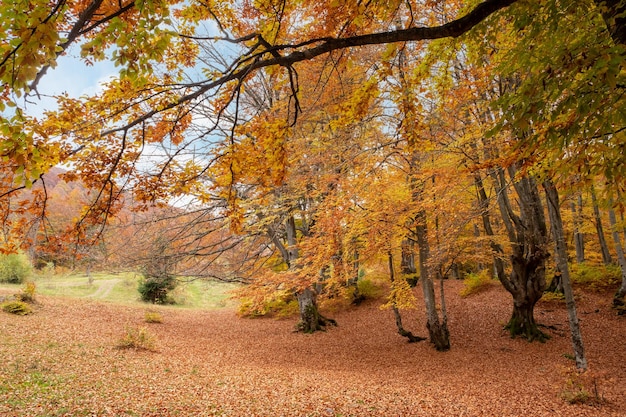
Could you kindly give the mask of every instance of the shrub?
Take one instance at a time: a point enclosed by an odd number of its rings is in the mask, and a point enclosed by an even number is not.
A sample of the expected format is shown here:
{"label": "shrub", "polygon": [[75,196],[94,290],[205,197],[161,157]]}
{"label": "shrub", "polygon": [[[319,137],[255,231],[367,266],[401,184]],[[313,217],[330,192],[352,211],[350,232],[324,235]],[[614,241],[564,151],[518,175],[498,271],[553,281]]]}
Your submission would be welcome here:
{"label": "shrub", "polygon": [[32,267],[26,255],[19,253],[15,253],[11,254],[0,254],[0,282],[20,284],[31,274]]}
{"label": "shrub", "polygon": [[117,346],[120,349],[125,349],[146,350],[153,351],[155,347],[155,337],[144,327],[139,328],[135,327],[126,327],[124,334],[118,341]]}
{"label": "shrub", "polygon": [[621,271],[619,265],[592,265],[585,263],[577,263],[570,266],[572,284],[593,291],[612,291],[620,285],[621,281]]}
{"label": "shrub", "polygon": [[171,304],[172,300],[167,294],[176,287],[177,282],[174,276],[170,275],[163,275],[159,276],[144,276],[142,280],[139,283],[138,290],[141,296],[141,301],[150,302],[154,304]]}
{"label": "shrub", "polygon": [[240,298],[240,302],[238,314],[242,316],[251,318],[256,317],[267,316],[281,318],[291,317],[299,313],[299,309],[297,300],[291,291],[281,290],[268,295],[264,297],[257,296]]}
{"label": "shrub", "polygon": [[31,307],[26,303],[22,301],[16,300],[8,301],[2,304],[2,310],[8,313],[19,315],[24,316],[22,315],[27,315],[32,313]]}
{"label": "shrub", "polygon": [[379,298],[384,294],[384,290],[381,286],[377,286],[371,279],[360,279],[357,281],[357,285],[360,295],[367,299],[375,299]]}
{"label": "shrub", "polygon": [[481,292],[487,289],[492,286],[495,282],[489,275],[487,270],[483,270],[478,273],[471,273],[467,274],[464,280],[464,286],[460,293],[461,296],[464,297]]}
{"label": "shrub", "polygon": [[156,311],[146,311],[144,317],[145,322],[148,323],[162,323],[163,319],[160,313]]}
{"label": "shrub", "polygon": [[556,303],[565,303],[565,297],[563,293],[555,292],[547,291],[549,292],[544,292],[541,299],[542,302],[549,303],[553,302]]}
{"label": "shrub", "polygon": [[35,294],[36,286],[34,282],[30,281],[28,281],[25,285],[21,292],[17,294],[15,294],[16,299],[27,303],[33,303],[35,300]]}

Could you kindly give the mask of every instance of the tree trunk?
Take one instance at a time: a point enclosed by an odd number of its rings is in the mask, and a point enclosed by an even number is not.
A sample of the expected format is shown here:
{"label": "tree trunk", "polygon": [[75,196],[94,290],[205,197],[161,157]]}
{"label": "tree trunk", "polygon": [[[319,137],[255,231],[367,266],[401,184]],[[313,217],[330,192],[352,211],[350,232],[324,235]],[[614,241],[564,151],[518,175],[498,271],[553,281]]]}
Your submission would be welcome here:
{"label": "tree trunk", "polygon": [[510,283],[514,286],[514,290],[510,292],[513,298],[513,312],[511,317],[505,328],[510,333],[511,337],[521,336],[531,341],[537,340],[543,342],[549,337],[540,330],[534,318],[534,308],[536,304],[542,296],[545,288],[545,255],[541,253],[527,257],[512,256],[512,263],[513,270],[509,279]]}
{"label": "tree trunk", "polygon": [[401,248],[401,272],[406,278],[408,282],[411,287],[415,287],[418,281],[418,277],[417,270],[415,262],[415,248],[414,250],[415,243],[409,236],[402,241]]}
{"label": "tree trunk", "polygon": [[[620,266],[622,274],[622,281],[620,287],[614,296],[613,301],[613,306],[618,309],[620,315],[626,313],[626,306],[624,302],[624,298],[626,295],[626,259],[619,233],[617,229],[615,211],[611,208],[609,211],[609,219],[616,251],[618,262]],[[612,207],[614,201],[610,200],[610,206]]]}
{"label": "tree trunk", "polygon": [[[312,288],[307,288],[295,294],[298,302],[300,317],[300,322],[296,325],[296,329],[305,333],[312,333],[319,330],[323,330],[328,324],[336,325],[336,321],[322,316],[319,312],[317,304],[317,292]],[[296,268],[295,262],[299,256],[299,252],[297,246],[297,237],[296,233],[295,220],[293,216],[289,216],[285,224],[285,231],[286,245],[282,242],[274,228],[268,229],[268,234],[274,244],[282,255],[283,259],[290,269]]]}
{"label": "tree trunk", "polygon": [[[479,173],[474,173],[474,184],[477,191],[479,207],[485,233],[488,236],[493,237],[494,233],[491,222],[491,219],[489,211],[489,200],[484,187],[484,182]],[[494,268],[496,276],[499,280],[505,276],[505,271],[503,259],[500,255],[504,253],[502,246],[491,239],[490,245],[494,253]]]}
{"label": "tree trunk", "polygon": [[506,178],[502,169],[498,168],[491,173],[497,188],[497,198],[503,221],[512,246],[511,264],[512,269],[509,277],[504,276],[498,277],[505,288],[513,297],[513,312],[511,318],[505,328],[510,332],[511,337],[522,336],[531,341],[535,340],[544,341],[548,336],[540,331],[534,318],[534,307],[543,294],[546,285],[545,278],[545,261],[549,255],[546,250],[547,230],[541,200],[536,182],[532,177],[526,176],[519,178],[516,166],[510,166],[509,175],[513,181],[513,186],[516,192],[520,209],[520,215],[515,214],[507,194]]}
{"label": "tree trunk", "polygon": [[335,320],[324,317],[320,313],[317,304],[317,295],[313,289],[308,288],[296,294],[298,302],[300,314],[300,321],[296,326],[297,330],[304,333],[312,333],[316,331],[325,330],[326,326],[331,325],[335,326],[338,324]]}
{"label": "tree trunk", "polygon": [[613,261],[609,251],[604,232],[602,224],[601,217],[597,200],[595,189],[592,184],[591,189],[591,195],[595,221],[595,225],[600,246],[604,264],[609,265],[613,263]]}
{"label": "tree trunk", "polygon": [[547,203],[549,216],[556,248],[556,257],[558,269],[561,274],[561,282],[565,296],[573,348],[577,368],[583,370],[587,370],[587,362],[584,351],[584,346],[577,315],[575,301],[571,284],[567,260],[567,251],[565,237],[560,210],[559,198],[557,190],[552,181],[548,180],[543,183]]}
{"label": "tree trunk", "polygon": [[571,208],[573,216],[574,232],[574,241],[575,245],[576,259],[577,263],[582,263],[585,261],[584,250],[584,235],[581,231],[582,223],[582,196],[579,192],[576,202],[572,201],[571,204]]}
{"label": "tree trunk", "polygon": [[[399,309],[397,308],[395,296],[392,295],[392,309],[394,313],[395,320],[398,331],[400,335],[408,339],[409,343],[413,343],[425,340],[427,339],[425,338],[413,335],[410,331],[406,330],[403,326],[402,319]],[[393,287],[395,280],[395,275],[393,263],[393,256],[390,251],[388,254],[388,261],[390,277],[390,281]]]}
{"label": "tree trunk", "polygon": [[418,214],[416,220],[416,234],[419,251],[419,260],[420,276],[426,309],[427,317],[427,326],[430,341],[438,351],[445,351],[450,349],[449,331],[447,327],[447,321],[445,317],[440,323],[436,305],[434,286],[429,267],[428,262],[430,255],[430,249],[428,241],[426,219],[425,211],[421,210]]}
{"label": "tree trunk", "polygon": [[358,284],[359,278],[359,272],[360,268],[359,255],[358,251],[355,247],[354,252],[351,278],[347,280],[348,287],[352,287],[353,290],[352,295],[352,304],[358,305],[365,300],[365,296],[360,292]]}

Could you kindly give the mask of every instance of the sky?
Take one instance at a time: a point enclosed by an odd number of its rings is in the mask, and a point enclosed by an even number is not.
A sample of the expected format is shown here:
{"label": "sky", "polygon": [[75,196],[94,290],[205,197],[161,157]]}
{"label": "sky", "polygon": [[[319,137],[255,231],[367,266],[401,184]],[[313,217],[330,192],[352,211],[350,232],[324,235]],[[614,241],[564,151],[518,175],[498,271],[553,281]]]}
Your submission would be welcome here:
{"label": "sky", "polygon": [[101,83],[106,81],[117,73],[117,70],[112,62],[108,61],[95,62],[93,66],[88,66],[75,55],[70,52],[69,54],[62,56],[58,59],[56,68],[49,68],[47,72],[40,82],[37,89],[41,96],[41,100],[35,96],[29,97],[25,107],[27,114],[40,117],[44,111],[54,109],[56,106],[55,100],[50,96],[66,93],[71,97],[77,98],[83,95],[96,93],[100,88]]}

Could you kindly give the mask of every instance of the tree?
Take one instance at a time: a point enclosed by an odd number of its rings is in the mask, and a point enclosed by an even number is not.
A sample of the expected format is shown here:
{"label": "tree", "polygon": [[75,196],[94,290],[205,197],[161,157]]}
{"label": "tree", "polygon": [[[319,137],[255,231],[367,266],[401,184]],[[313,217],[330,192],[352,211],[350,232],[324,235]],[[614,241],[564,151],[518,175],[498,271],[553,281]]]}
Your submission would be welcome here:
{"label": "tree", "polygon": [[[120,73],[99,94],[84,98],[58,97],[59,109],[47,113],[41,122],[27,115],[20,106],[1,120],[3,140],[1,149],[13,187],[28,186],[53,164],[67,163],[96,195],[76,230],[83,241],[91,224],[107,224],[129,191],[146,206],[179,195],[194,194],[201,203],[219,197],[232,230],[239,233],[247,221],[258,220],[259,207],[279,208],[277,216],[264,216],[265,223],[293,232],[295,199],[308,198],[293,169],[296,157],[306,161],[311,147],[296,139],[310,138],[318,132],[303,127],[306,100],[301,75],[308,66],[339,72],[360,64],[374,82],[343,96],[335,108],[361,108],[344,114],[368,116],[370,98],[393,61],[402,59],[405,47],[426,39],[457,38],[472,30],[477,65],[487,64],[497,75],[478,87],[484,101],[492,101],[496,110],[475,117],[485,128],[480,139],[481,173],[473,179],[479,190],[487,174],[495,189],[512,256],[510,276],[498,271],[499,278],[514,297],[514,310],[509,326],[513,334],[542,338],[531,312],[545,285],[546,227],[537,180],[542,162],[535,157],[556,149],[560,168],[577,166],[582,177],[601,175],[618,188],[626,165],[619,145],[624,135],[623,69],[624,57],[622,1],[575,1],[517,2],[513,0],[486,0],[469,9],[456,1],[428,8],[409,2],[343,4],[335,2],[240,2],[212,4],[158,0],[146,2],[71,1],[55,3],[52,10],[33,0],[24,9],[3,2],[0,11],[3,18],[0,72],[5,88],[0,98],[2,106],[15,106],[21,94],[36,93],[37,84],[58,56],[75,43],[86,61],[109,57],[120,66]],[[428,139],[443,136],[420,124],[419,116],[428,113],[414,107],[425,92],[414,83],[403,86],[417,89],[395,101],[403,124],[396,130],[405,134],[404,156],[409,162],[410,209],[399,224],[412,224],[420,251],[422,286],[427,303],[431,340],[445,348],[447,337],[444,304],[442,322],[437,317],[432,276],[441,276],[437,241],[440,215],[426,211],[431,203],[428,158],[435,154]],[[277,82],[270,89],[279,93],[275,104],[260,110],[246,104],[246,91],[263,71]],[[414,65],[423,78],[434,68],[450,68],[432,53],[425,65]],[[318,279],[319,275],[291,275],[302,290]],[[287,187],[288,202],[268,198],[271,187]],[[333,256],[355,250],[342,240],[324,264],[335,265]],[[167,154],[146,168],[144,163],[156,146]],[[331,131],[352,125],[344,117],[328,122]],[[204,22],[213,22],[221,33],[218,37],[201,29]],[[423,62],[425,51],[415,48],[411,64]],[[232,44],[232,51],[222,51],[214,44]],[[297,257],[308,269],[309,258]],[[504,248],[494,238],[492,248]],[[339,171],[338,178],[355,173]],[[38,11],[24,16],[21,9]],[[328,241],[340,242],[335,234]],[[323,155],[341,155],[337,150]],[[315,217],[309,212],[301,220]]]}

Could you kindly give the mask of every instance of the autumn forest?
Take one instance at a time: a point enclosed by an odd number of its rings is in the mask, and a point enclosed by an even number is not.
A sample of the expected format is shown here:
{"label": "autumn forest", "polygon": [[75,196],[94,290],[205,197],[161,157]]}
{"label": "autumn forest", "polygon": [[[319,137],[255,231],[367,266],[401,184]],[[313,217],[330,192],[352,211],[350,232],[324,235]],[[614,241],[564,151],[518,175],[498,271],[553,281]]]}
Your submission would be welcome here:
{"label": "autumn forest", "polygon": [[[626,398],[626,254],[626,0],[243,0],[4,0],[0,5],[0,299],[0,354],[9,359],[0,371],[0,415],[166,415],[439,416],[622,415]],[[71,59],[77,75],[100,62],[113,62],[116,73],[87,95],[75,96],[62,91],[50,97],[40,92],[61,59]],[[181,286],[211,293],[214,282],[232,287],[219,309],[183,306]],[[52,280],[79,274],[97,292],[86,298],[39,294]],[[130,303],[102,301],[128,274],[132,274]],[[126,335],[111,343],[111,335],[124,329]],[[96,274],[109,274],[105,281],[93,283]]]}

